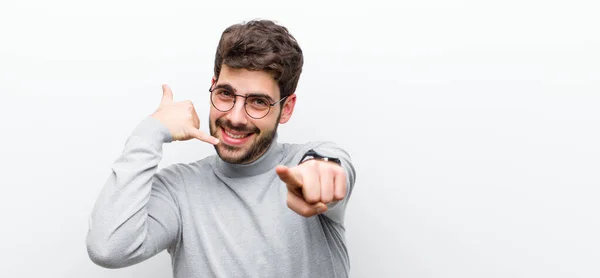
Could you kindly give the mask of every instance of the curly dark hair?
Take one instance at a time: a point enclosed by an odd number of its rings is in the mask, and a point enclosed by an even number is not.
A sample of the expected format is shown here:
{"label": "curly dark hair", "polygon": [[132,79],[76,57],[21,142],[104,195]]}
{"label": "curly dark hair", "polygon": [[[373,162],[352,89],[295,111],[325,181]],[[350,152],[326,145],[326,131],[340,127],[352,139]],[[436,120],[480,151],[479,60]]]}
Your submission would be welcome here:
{"label": "curly dark hair", "polygon": [[302,70],[303,62],[303,53],[295,38],[289,32],[287,28],[269,20],[253,20],[247,22],[233,25],[224,30],[218,45],[215,58],[214,71],[215,77],[218,78],[223,64],[233,68],[242,68],[250,70],[263,70],[272,74],[277,82],[280,90],[281,98],[291,95],[295,92]]}

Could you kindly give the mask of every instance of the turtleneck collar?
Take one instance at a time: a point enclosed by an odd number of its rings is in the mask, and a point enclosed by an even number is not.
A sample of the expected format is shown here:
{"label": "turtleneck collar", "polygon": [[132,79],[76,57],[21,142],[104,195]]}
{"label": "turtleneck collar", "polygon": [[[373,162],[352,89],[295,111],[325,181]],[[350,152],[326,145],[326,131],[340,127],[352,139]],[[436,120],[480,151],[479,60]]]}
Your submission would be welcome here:
{"label": "turtleneck collar", "polygon": [[281,163],[283,156],[283,151],[280,144],[278,144],[276,135],[266,152],[256,160],[249,164],[232,164],[223,160],[217,155],[215,155],[216,159],[216,169],[224,174],[228,177],[233,178],[258,175],[270,171],[274,171],[275,167]]}

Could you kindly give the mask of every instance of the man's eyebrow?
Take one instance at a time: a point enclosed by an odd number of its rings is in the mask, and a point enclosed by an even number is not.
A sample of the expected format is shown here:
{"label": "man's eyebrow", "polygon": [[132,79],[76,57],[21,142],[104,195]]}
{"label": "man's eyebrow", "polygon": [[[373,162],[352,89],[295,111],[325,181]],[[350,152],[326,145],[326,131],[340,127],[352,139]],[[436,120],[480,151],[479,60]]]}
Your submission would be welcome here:
{"label": "man's eyebrow", "polygon": [[[237,92],[231,85],[226,83],[222,83],[215,86],[214,89],[224,89],[232,92],[235,93]],[[272,97],[267,94],[258,92],[259,93],[251,93],[246,95],[246,97],[263,97],[267,98],[270,102],[275,102]]]}
{"label": "man's eyebrow", "polygon": [[231,85],[227,84],[219,84],[215,86],[214,89],[224,89],[232,92],[235,93],[236,91]]}
{"label": "man's eyebrow", "polygon": [[250,93],[252,94],[248,94],[247,97],[263,97],[267,98],[270,102],[274,102],[274,101],[269,95],[262,93]]}

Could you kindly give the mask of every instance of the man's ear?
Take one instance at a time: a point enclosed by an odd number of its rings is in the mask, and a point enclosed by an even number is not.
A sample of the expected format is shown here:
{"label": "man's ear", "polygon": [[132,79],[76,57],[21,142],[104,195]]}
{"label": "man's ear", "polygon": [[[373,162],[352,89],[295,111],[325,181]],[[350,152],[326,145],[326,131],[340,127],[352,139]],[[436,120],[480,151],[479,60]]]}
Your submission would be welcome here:
{"label": "man's ear", "polygon": [[215,76],[213,76],[211,80],[211,89],[212,87],[215,83],[217,80]]}
{"label": "man's ear", "polygon": [[292,116],[296,101],[296,94],[291,94],[293,95],[288,96],[283,105],[281,115],[279,122],[281,124],[283,124],[287,122],[291,117]]}

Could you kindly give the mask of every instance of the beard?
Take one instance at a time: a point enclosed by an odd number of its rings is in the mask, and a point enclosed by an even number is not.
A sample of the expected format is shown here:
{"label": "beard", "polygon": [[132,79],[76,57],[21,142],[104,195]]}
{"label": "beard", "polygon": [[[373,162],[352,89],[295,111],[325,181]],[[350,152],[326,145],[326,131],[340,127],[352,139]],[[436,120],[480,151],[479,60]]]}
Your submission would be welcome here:
{"label": "beard", "polygon": [[241,147],[227,145],[221,140],[220,144],[214,146],[215,149],[220,158],[226,162],[233,164],[248,164],[259,158],[271,145],[275,137],[279,123],[280,114],[279,113],[275,126],[272,130],[263,132],[256,127],[248,126],[235,126],[228,120],[223,117],[216,119],[213,126],[213,121],[209,118],[210,125],[209,126],[210,132],[212,136],[217,137],[217,131],[221,128],[226,128],[235,131],[247,133],[253,133],[254,137],[253,141],[249,146]]}

